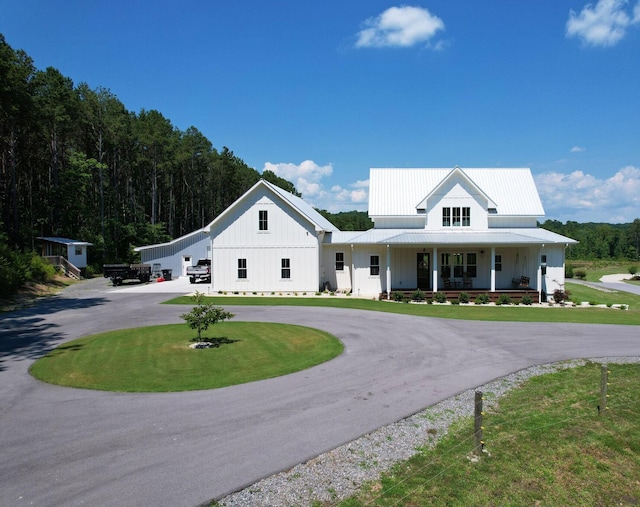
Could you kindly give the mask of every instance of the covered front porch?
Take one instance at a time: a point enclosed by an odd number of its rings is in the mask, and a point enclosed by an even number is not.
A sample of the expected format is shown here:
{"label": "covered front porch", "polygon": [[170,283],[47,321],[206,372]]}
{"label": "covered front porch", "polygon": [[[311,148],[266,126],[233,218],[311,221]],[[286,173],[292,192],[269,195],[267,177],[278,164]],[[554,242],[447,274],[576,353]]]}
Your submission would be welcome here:
{"label": "covered front porch", "polygon": [[[541,293],[535,290],[526,289],[522,290],[503,290],[491,291],[480,289],[472,290],[448,289],[437,292],[443,293],[447,301],[460,300],[462,293],[467,295],[469,302],[473,302],[478,298],[486,294],[489,298],[489,302],[496,302],[502,295],[506,295],[514,303],[518,303],[522,302],[523,297],[528,296],[535,303],[542,302]],[[397,292],[401,295],[403,300],[411,300],[418,289],[412,289],[392,290],[390,294],[385,291],[379,294],[379,300],[394,299]],[[433,300],[435,296],[435,292],[421,290],[424,296],[425,300]]]}

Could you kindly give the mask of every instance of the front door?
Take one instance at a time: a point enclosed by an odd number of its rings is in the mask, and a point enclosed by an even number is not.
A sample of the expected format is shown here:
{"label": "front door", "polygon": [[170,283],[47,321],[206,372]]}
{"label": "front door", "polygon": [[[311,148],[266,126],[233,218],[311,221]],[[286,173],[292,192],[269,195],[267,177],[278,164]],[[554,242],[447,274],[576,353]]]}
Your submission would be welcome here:
{"label": "front door", "polygon": [[431,286],[430,279],[430,253],[417,253],[417,288],[424,290],[429,290]]}

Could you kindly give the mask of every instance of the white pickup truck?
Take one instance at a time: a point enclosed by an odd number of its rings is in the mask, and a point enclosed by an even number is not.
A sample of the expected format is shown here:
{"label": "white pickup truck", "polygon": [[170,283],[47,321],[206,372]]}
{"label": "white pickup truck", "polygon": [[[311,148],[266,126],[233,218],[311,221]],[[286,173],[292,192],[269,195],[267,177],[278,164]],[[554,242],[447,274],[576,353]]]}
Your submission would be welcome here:
{"label": "white pickup truck", "polygon": [[185,274],[189,277],[190,283],[194,284],[198,280],[202,281],[211,282],[211,259],[200,259],[195,266],[188,267]]}

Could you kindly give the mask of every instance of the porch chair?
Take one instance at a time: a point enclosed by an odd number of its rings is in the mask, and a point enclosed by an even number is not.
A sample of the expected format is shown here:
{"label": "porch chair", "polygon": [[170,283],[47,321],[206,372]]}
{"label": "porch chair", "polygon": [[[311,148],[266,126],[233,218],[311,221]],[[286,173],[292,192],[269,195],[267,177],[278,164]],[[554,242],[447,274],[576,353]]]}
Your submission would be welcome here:
{"label": "porch chair", "polygon": [[454,284],[453,283],[448,276],[444,276],[443,279],[444,287],[445,289],[449,289],[454,288]]}
{"label": "porch chair", "polygon": [[463,289],[466,288],[472,289],[473,281],[468,275],[469,274],[465,272],[463,275],[462,287]]}

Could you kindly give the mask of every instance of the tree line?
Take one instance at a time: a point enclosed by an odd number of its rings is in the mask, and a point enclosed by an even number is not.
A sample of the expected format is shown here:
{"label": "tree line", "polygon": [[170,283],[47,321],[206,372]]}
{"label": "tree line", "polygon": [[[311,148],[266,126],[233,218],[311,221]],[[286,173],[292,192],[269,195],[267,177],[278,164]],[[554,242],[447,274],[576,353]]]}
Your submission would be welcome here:
{"label": "tree line", "polygon": [[640,242],[640,218],[636,218],[632,223],[622,224],[590,223],[580,223],[573,221],[568,221],[564,224],[556,220],[546,220],[540,227],[579,241],[579,243],[568,247],[566,253],[566,260],[623,260],[638,261]]}
{"label": "tree line", "polygon": [[35,68],[32,60],[23,50],[14,50],[0,33],[0,228],[9,247],[23,251],[35,249],[38,236],[62,236],[91,242],[90,259],[95,263],[132,260],[131,246],[163,242],[205,226],[262,177],[267,180],[297,195],[294,185],[269,171],[260,174],[225,147],[219,152],[195,126],[181,132],[158,110],[129,111],[115,95],[105,88],[92,89],[85,83],[75,84],[52,66],[43,71]]}

